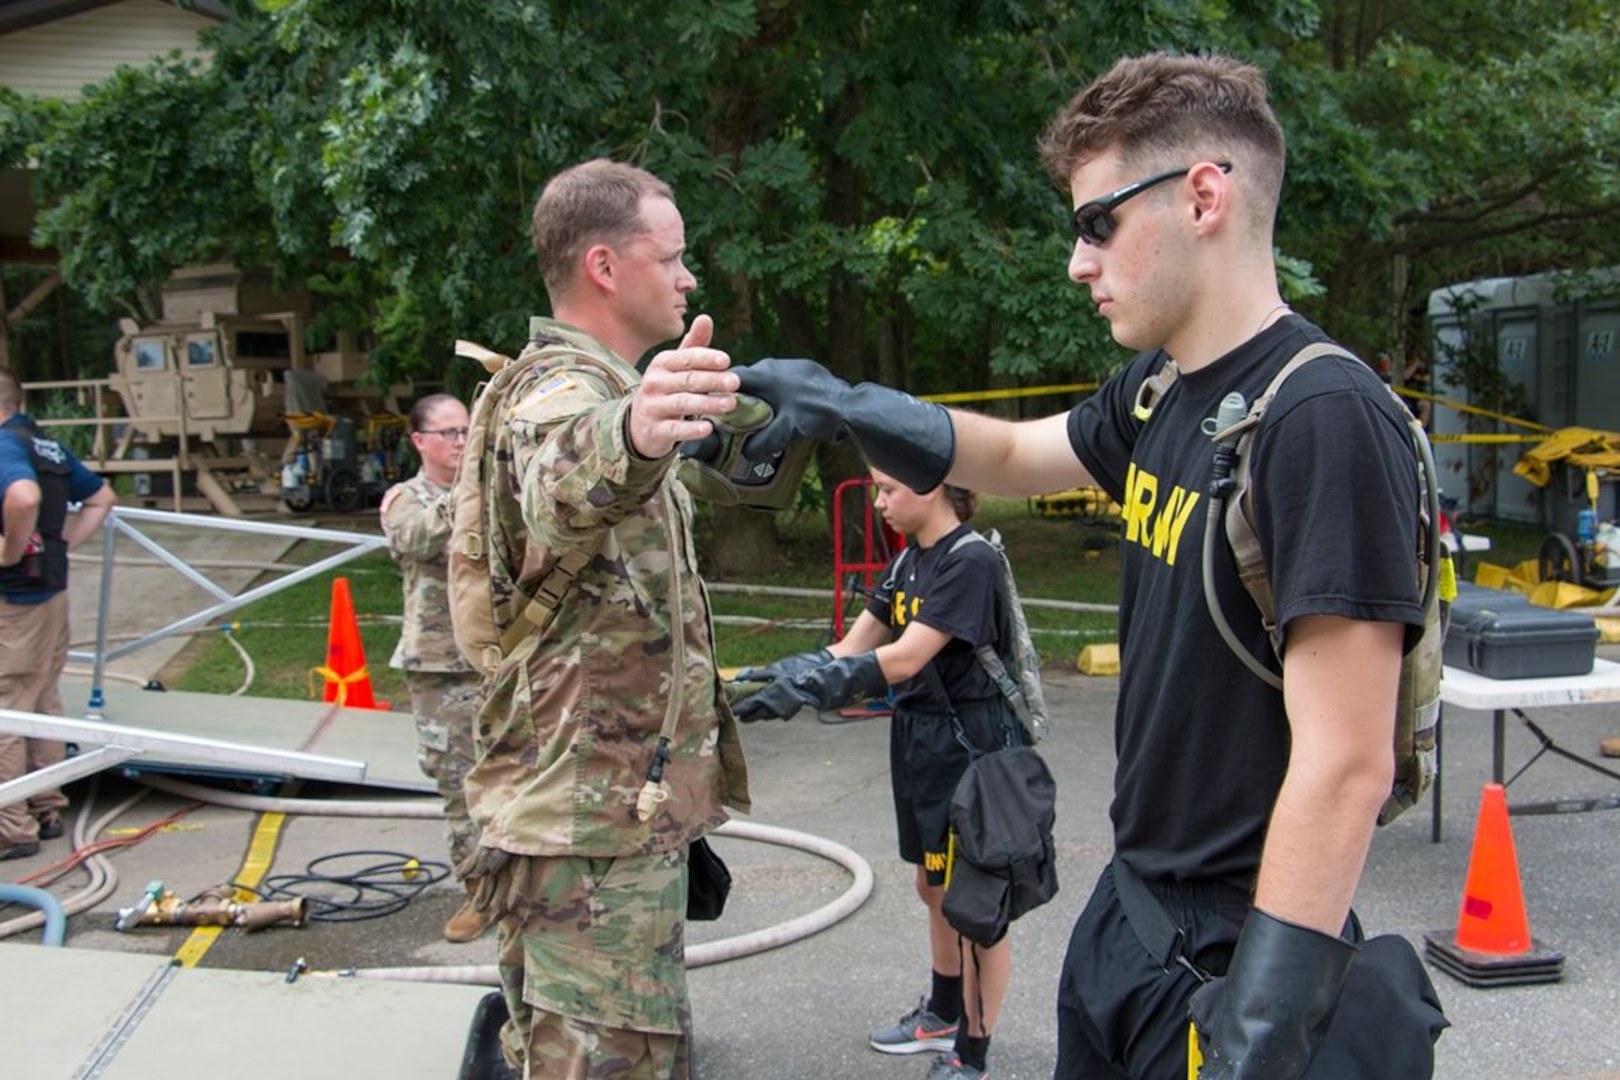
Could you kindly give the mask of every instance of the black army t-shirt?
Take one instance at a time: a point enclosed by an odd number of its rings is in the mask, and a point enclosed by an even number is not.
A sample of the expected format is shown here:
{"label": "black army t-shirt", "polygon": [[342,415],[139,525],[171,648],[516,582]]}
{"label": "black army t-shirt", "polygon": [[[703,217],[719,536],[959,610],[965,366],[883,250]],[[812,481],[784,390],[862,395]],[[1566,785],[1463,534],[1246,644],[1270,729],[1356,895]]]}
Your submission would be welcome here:
{"label": "black army t-shirt", "polygon": [[[971,542],[956,544],[970,530],[966,522],[929,547],[908,548],[895,558],[873,597],[867,601],[867,611],[889,624],[896,640],[913,619],[946,634],[952,639],[932,662],[952,703],[965,704],[997,698],[998,693],[973,654],[978,645],[998,643],[1001,623],[996,585],[1000,574],[999,557],[988,543]],[[924,673],[896,686],[896,703],[901,706],[935,712],[944,711],[947,704],[938,701]],[[898,562],[899,574],[891,572]]]}
{"label": "black army t-shirt", "polygon": [[[1138,385],[1165,362],[1163,352],[1143,354],[1069,415],[1069,433],[1076,455],[1125,511],[1121,551],[1121,681],[1116,726],[1117,765],[1112,810],[1117,851],[1143,875],[1187,880],[1214,879],[1252,888],[1267,820],[1286,769],[1290,738],[1281,695],[1244,667],[1218,633],[1205,605],[1201,563],[1214,446],[1200,426],[1232,389],[1251,402],[1298,349],[1326,337],[1304,318],[1289,316],[1212,365],[1176,380],[1145,422],[1132,413]],[[1260,542],[1270,568],[1279,623],[1284,629],[1299,616],[1321,614],[1422,626],[1416,572],[1417,468],[1401,407],[1361,362],[1330,356],[1309,363],[1289,377],[1256,437],[1251,458]],[[1216,525],[1215,583],[1226,617],[1251,653],[1278,669],[1256,608],[1237,578],[1223,528]]]}

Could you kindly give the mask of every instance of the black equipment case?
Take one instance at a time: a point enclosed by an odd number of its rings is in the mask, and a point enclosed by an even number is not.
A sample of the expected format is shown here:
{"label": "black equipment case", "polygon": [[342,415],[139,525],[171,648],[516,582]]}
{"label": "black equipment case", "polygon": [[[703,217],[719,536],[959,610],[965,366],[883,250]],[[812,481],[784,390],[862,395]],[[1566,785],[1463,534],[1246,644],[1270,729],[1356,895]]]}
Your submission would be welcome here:
{"label": "black equipment case", "polygon": [[1482,610],[1496,611],[1521,610],[1532,606],[1528,598],[1521,593],[1508,590],[1491,588],[1465,582],[1458,582],[1458,595],[1450,602],[1447,640],[1450,641],[1449,626],[1466,622]]}
{"label": "black equipment case", "polygon": [[1496,590],[1471,590],[1460,595],[1453,606],[1442,659],[1446,666],[1465,669],[1495,680],[1582,675],[1591,673],[1599,632],[1591,615],[1534,606],[1517,594],[1501,593],[1500,597],[1485,597],[1477,594]]}

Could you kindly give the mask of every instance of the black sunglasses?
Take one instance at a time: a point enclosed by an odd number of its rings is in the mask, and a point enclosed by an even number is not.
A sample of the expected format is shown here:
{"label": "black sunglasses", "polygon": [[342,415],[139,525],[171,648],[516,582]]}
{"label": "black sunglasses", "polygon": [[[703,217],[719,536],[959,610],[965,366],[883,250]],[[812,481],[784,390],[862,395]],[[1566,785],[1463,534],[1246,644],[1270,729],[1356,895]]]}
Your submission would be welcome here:
{"label": "black sunglasses", "polygon": [[[1089,245],[1101,246],[1112,236],[1117,227],[1113,211],[1129,199],[1165,181],[1187,175],[1195,165],[1161,173],[1123,187],[1100,199],[1088,201],[1073,211],[1072,224],[1077,237]],[[1231,162],[1218,162],[1218,166],[1224,174],[1232,171]]]}

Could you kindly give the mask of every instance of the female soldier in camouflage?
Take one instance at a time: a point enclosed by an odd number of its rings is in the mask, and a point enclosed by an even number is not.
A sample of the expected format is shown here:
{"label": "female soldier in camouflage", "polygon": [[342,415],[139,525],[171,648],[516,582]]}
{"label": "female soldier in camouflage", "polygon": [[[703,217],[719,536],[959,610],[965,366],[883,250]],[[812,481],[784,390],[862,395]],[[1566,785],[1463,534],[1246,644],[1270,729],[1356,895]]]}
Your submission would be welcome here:
{"label": "female soldier in camouflage", "polygon": [[[381,505],[382,524],[391,552],[403,575],[403,632],[389,665],[404,671],[418,734],[419,766],[435,783],[445,804],[447,844],[452,865],[459,865],[476,852],[480,831],[469,815],[463,783],[474,760],[473,721],[478,705],[479,677],[459,653],[453,637],[446,580],[451,511],[450,493],[468,431],[468,413],[463,404],[450,394],[433,394],[418,401],[410,414],[411,440],[423,462],[418,474],[387,491]],[[451,942],[471,942],[485,931],[493,919],[473,908],[469,899],[445,924],[443,936]]]}

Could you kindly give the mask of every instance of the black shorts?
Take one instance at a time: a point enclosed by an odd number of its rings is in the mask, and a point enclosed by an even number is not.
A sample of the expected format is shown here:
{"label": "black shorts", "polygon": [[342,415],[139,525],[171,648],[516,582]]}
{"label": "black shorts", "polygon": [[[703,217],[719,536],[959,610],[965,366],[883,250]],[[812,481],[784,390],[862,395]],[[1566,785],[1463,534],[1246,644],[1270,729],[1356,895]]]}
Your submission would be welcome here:
{"label": "black shorts", "polygon": [[[949,714],[898,708],[891,723],[890,762],[900,858],[906,862],[924,866],[929,884],[943,885],[948,844],[950,799],[971,758],[968,749],[961,744]],[[981,753],[1027,742],[1021,727],[1003,701],[998,700],[957,705],[957,714],[968,741]]]}
{"label": "black shorts", "polygon": [[[1120,1080],[1186,1077],[1190,998],[1200,984],[1192,973],[1177,965],[1162,970],[1140,943],[1117,899],[1111,865],[1105,868],[1087,905],[1075,925],[1063,965],[1058,994],[1058,1058],[1053,1080]],[[1446,1024],[1438,998],[1414,950],[1402,939],[1387,935],[1365,941],[1350,968],[1330,1027],[1305,1076],[1306,1080],[1358,1080],[1366,1077],[1419,1080],[1433,1075],[1433,1041]],[[1202,884],[1152,888],[1172,921],[1186,932],[1186,952],[1200,969],[1217,974],[1226,971],[1249,905],[1238,891]],[[1352,915],[1347,938],[1360,942],[1360,928]]]}

